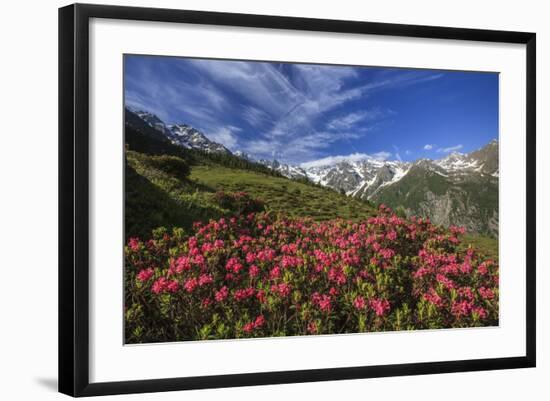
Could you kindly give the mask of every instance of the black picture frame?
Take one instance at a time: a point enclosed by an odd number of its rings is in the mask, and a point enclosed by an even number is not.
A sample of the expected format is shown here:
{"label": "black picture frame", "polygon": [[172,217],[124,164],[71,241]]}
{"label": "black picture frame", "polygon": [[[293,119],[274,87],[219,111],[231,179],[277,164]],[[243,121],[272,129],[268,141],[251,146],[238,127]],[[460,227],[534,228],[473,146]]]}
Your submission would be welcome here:
{"label": "black picture frame", "polygon": [[[536,204],[535,170],[536,160],[536,34],[532,33],[379,23],[258,15],[98,5],[74,4],[59,9],[59,307],[59,391],[72,396],[87,396],[196,389],[366,378],[535,367],[536,362],[535,270]],[[388,365],[222,375],[95,383],[89,382],[89,220],[89,119],[88,115],[89,107],[89,22],[91,18],[150,21],[227,26],[394,36],[525,44],[526,48],[526,173],[526,251],[526,355],[515,357]]]}

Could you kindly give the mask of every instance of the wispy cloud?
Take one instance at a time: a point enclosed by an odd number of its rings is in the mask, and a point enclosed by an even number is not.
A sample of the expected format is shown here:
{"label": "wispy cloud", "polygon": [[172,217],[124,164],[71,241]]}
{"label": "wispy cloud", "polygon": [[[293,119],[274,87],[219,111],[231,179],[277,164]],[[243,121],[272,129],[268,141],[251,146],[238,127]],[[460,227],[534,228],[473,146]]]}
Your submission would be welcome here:
{"label": "wispy cloud", "polygon": [[255,128],[259,128],[263,127],[272,122],[272,118],[265,112],[253,106],[244,106],[243,110],[241,115],[246,122],[251,126]]}
{"label": "wispy cloud", "polygon": [[394,156],[398,161],[402,161],[401,155],[400,155],[399,151],[399,147],[394,144],[392,144],[392,146],[395,152],[394,155],[396,156]]}
{"label": "wispy cloud", "polygon": [[278,71],[276,64],[255,62],[208,60],[193,59],[186,62],[200,72],[202,76],[206,76],[217,84],[238,94],[254,107],[272,115],[277,115],[286,112],[290,104],[294,104],[302,98],[301,94],[289,81],[285,75]]}
{"label": "wispy cloud", "polygon": [[423,149],[426,150],[431,150],[433,149],[435,145],[431,144],[428,144],[424,145]]}
{"label": "wispy cloud", "polygon": [[345,138],[351,139],[356,138],[356,134],[352,133],[341,133],[335,134],[331,132],[323,131],[318,132],[314,132],[304,135],[297,135],[293,137],[257,138],[242,143],[242,149],[247,153],[253,154],[258,158],[270,158],[274,157],[286,162],[299,163],[304,160],[310,160],[313,158],[317,158],[334,143]]}
{"label": "wispy cloud", "polygon": [[354,127],[360,123],[368,121],[373,121],[387,116],[395,113],[389,110],[384,111],[379,108],[372,108],[374,109],[367,110],[357,111],[345,114],[332,119],[326,125],[327,129],[336,130],[348,130]]}
{"label": "wispy cloud", "polygon": [[300,164],[301,167],[306,168],[318,167],[334,165],[343,162],[353,162],[367,160],[384,160],[388,159],[392,154],[388,152],[383,151],[372,154],[360,153],[355,153],[347,155],[342,155],[330,156],[319,159],[306,162]]}
{"label": "wispy cloud", "polygon": [[373,94],[385,90],[397,89],[438,79],[444,75],[427,72],[391,69],[376,73],[353,67],[348,67],[221,60],[143,57],[132,56],[125,65],[125,95],[127,105],[153,112],[167,123],[187,123],[204,132],[210,139],[220,143],[232,150],[240,149],[259,158],[277,156],[283,161],[296,163],[325,157],[331,154],[333,145],[344,144],[354,151],[353,143],[364,137],[387,118],[394,115],[394,111],[382,108],[370,100]]}
{"label": "wispy cloud", "polygon": [[463,148],[463,145],[461,144],[457,144],[459,145],[451,146],[452,147],[438,148],[437,151],[439,153],[449,153],[458,151]]}
{"label": "wispy cloud", "polygon": [[208,134],[209,139],[215,142],[219,143],[223,145],[227,148],[231,150],[236,150],[238,142],[238,136],[235,134],[242,130],[240,128],[232,126],[226,127],[221,127],[217,130],[213,131]]}

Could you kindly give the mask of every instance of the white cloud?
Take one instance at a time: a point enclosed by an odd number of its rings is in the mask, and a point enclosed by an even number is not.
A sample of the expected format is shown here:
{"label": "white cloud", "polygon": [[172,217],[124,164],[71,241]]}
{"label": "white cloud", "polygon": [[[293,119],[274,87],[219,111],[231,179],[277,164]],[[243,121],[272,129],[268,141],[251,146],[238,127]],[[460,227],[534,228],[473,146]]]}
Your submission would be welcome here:
{"label": "white cloud", "polygon": [[437,152],[442,153],[449,153],[457,151],[463,148],[463,144],[459,144],[454,146],[443,148],[439,148],[438,147]]}
{"label": "white cloud", "polygon": [[[304,64],[290,64],[283,66],[277,63],[189,59],[182,59],[176,63],[180,70],[165,79],[159,79],[159,70],[151,67],[150,63],[141,63],[133,74],[125,75],[127,104],[153,112],[167,123],[187,123],[204,132],[212,140],[218,142],[232,150],[237,146],[256,158],[266,158],[275,153],[280,160],[294,163],[320,158],[328,154],[328,148],[339,141],[350,140],[350,152],[356,151],[351,140],[360,138],[376,125],[378,120],[392,114],[391,110],[381,110],[375,107],[342,115],[326,123],[327,114],[336,112],[348,102],[364,98],[377,91],[401,87],[440,78],[441,74],[395,70],[372,77],[366,84],[364,80],[358,80],[359,70],[353,67],[324,66]],[[254,138],[246,140],[231,124],[246,128],[253,127]]]}
{"label": "white cloud", "polygon": [[272,141],[263,139],[256,139],[245,142],[243,145],[245,152],[251,154],[257,158],[268,158],[277,153],[278,144]]}
{"label": "white cloud", "polygon": [[391,153],[384,151],[380,151],[369,155],[373,158],[373,159],[381,161],[386,160],[391,156]]}
{"label": "white cloud", "polygon": [[402,72],[395,74],[391,72],[392,76],[385,79],[379,79],[371,83],[369,83],[359,88],[361,91],[373,91],[390,88],[400,88],[439,79],[445,75],[443,73],[427,75],[424,72],[414,71],[402,73]]}
{"label": "white cloud", "polygon": [[384,160],[388,159],[392,154],[388,152],[383,151],[372,154],[360,153],[355,153],[348,155],[342,155],[330,156],[300,164],[301,167],[306,168],[334,165],[338,163],[346,161],[351,162],[366,160]]}
{"label": "white cloud", "polygon": [[241,115],[244,120],[250,125],[256,128],[259,128],[272,121],[271,117],[263,111],[255,107],[251,106],[245,106],[244,110],[243,110]]}
{"label": "white cloud", "polygon": [[413,153],[411,151],[407,149],[405,152],[406,155],[410,155]]}
{"label": "white cloud", "polygon": [[232,126],[222,127],[215,131],[211,132],[207,134],[208,138],[213,141],[221,144],[231,150],[235,149],[235,148],[238,143],[238,137],[233,133],[241,130],[240,128]]}
{"label": "white cloud", "polygon": [[355,112],[350,113],[340,117],[333,119],[327,123],[327,128],[333,130],[349,130],[360,122],[365,121],[372,121],[385,116],[391,112],[384,112],[378,108],[374,108],[374,109]]}
{"label": "white cloud", "polygon": [[425,150],[432,150],[434,147],[434,145],[432,144],[427,144],[422,148]]}
{"label": "white cloud", "polygon": [[[303,161],[318,158],[327,153],[327,149],[334,143],[339,141],[359,138],[361,134],[354,132],[342,132],[320,131],[318,132],[312,132],[301,135],[268,137],[266,136],[242,142],[243,149],[257,158],[270,158],[275,153],[279,160],[288,163],[297,164]],[[353,145],[350,145],[353,151]]]}
{"label": "white cloud", "polygon": [[228,87],[242,96],[255,107],[271,115],[280,115],[288,110],[289,105],[295,104],[304,97],[276,67],[276,64],[256,62],[226,61],[218,61],[194,59],[186,61],[219,84]]}

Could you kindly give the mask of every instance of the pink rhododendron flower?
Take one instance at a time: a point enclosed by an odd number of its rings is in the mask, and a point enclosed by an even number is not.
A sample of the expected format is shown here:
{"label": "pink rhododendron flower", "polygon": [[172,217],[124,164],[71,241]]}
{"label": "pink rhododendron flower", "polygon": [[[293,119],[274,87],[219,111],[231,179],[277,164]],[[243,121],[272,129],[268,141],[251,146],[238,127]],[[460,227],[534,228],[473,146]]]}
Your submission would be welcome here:
{"label": "pink rhododendron flower", "polygon": [[200,287],[213,283],[214,279],[213,279],[212,275],[208,274],[203,274],[199,276],[198,283]]}
{"label": "pink rhododendron flower", "polygon": [[151,268],[147,268],[149,269],[144,269],[139,272],[137,276],[137,279],[143,282],[146,281],[147,281],[153,276],[154,272],[155,271]]}
{"label": "pink rhododendron flower", "polygon": [[263,315],[258,315],[254,322],[254,328],[258,328],[262,327],[265,323],[265,319]]}
{"label": "pink rhododendron flower", "polygon": [[448,289],[452,289],[456,288],[454,281],[448,278],[442,274],[437,274],[436,278],[437,282],[441,283],[444,287]]}
{"label": "pink rhododendron flower", "polygon": [[251,265],[249,268],[249,276],[253,278],[258,276],[260,272],[260,269],[255,265]]}
{"label": "pink rhododendron flower", "polygon": [[377,252],[385,259],[391,259],[395,255],[395,251],[393,249],[383,248],[385,249],[381,249]]}
{"label": "pink rhododendron flower", "polygon": [[466,261],[460,265],[460,271],[464,274],[469,274],[472,270],[472,266],[470,262]]}
{"label": "pink rhododendron flower", "polygon": [[234,292],[234,296],[235,300],[240,301],[253,297],[255,294],[255,289],[251,287],[243,289],[239,289]]}
{"label": "pink rhododendron flower", "polygon": [[165,277],[161,277],[155,281],[152,286],[151,289],[153,293],[158,294],[164,291],[165,290],[168,283],[167,281],[168,281]]}
{"label": "pink rhododendron flower", "polygon": [[330,269],[328,275],[329,280],[339,285],[343,285],[346,281],[346,277],[343,270],[340,266],[338,266]]}
{"label": "pink rhododendron flower", "polygon": [[281,274],[281,270],[280,270],[279,266],[275,266],[270,272],[270,278],[273,279],[279,278]]}
{"label": "pink rhododendron flower", "polygon": [[249,333],[253,331],[254,329],[254,322],[248,322],[250,323],[246,323],[243,327],[243,331],[246,333]]}
{"label": "pink rhododendron flower", "polygon": [[474,297],[474,295],[472,289],[468,287],[462,287],[458,289],[458,294],[460,297],[465,298],[470,301],[472,301]]}
{"label": "pink rhododendron flower", "polygon": [[248,264],[252,263],[256,260],[256,256],[255,253],[251,252],[248,252],[246,255],[245,259]]}
{"label": "pink rhododendron flower", "polygon": [[211,298],[204,298],[201,302],[201,306],[204,308],[206,308],[212,304],[213,302]]}
{"label": "pink rhododendron flower", "polygon": [[174,293],[178,291],[179,287],[179,282],[176,280],[171,280],[167,282],[165,288],[167,292]]}
{"label": "pink rhododendron flower", "polygon": [[192,293],[194,290],[199,284],[197,279],[195,278],[191,278],[185,281],[183,286],[185,290],[189,293]]}
{"label": "pink rhododendron flower", "polygon": [[366,303],[365,299],[361,296],[357,296],[354,300],[353,302],[353,306],[358,310],[364,310],[366,307]]}
{"label": "pink rhododendron flower", "polygon": [[229,293],[229,289],[225,286],[223,286],[219,291],[215,292],[215,299],[217,302],[221,302],[225,300],[227,297]]}
{"label": "pink rhododendron flower", "polygon": [[282,297],[286,297],[290,294],[291,290],[291,286],[289,284],[285,283],[281,283],[277,285],[272,285],[271,290],[272,292],[277,294],[281,296]]}
{"label": "pink rhododendron flower", "polygon": [[130,238],[128,242],[128,246],[131,250],[135,252],[139,251],[141,243],[140,243],[139,239],[135,238]]}
{"label": "pink rhododendron flower", "polygon": [[477,306],[472,308],[472,314],[477,314],[477,316],[481,319],[485,319],[487,316],[487,311],[482,307]]}
{"label": "pink rhododendron flower", "polygon": [[369,300],[369,305],[374,311],[377,316],[384,316],[390,309],[390,302],[385,299],[378,299],[374,298],[374,299]]}
{"label": "pink rhododendron flower", "polygon": [[489,300],[490,300],[494,299],[495,295],[492,289],[484,287],[480,287],[478,290],[478,291],[482,298]]}
{"label": "pink rhododendron flower", "polygon": [[[158,335],[148,328],[155,326],[175,339],[201,339],[199,331],[208,325],[212,328],[209,336],[229,338],[233,336],[328,334],[394,330],[406,327],[416,329],[498,325],[499,291],[498,262],[485,258],[482,253],[461,243],[462,228],[444,228],[422,218],[400,218],[384,205],[378,216],[364,219],[334,219],[325,221],[287,216],[282,213],[244,212],[216,220],[194,224],[192,233],[174,232],[173,236],[154,235],[153,239],[131,238],[124,249],[128,292],[126,311],[140,310],[144,313],[127,313],[125,319],[130,333],[145,331],[139,341],[146,341]],[[248,202],[248,195],[229,194],[229,202]],[[154,294],[176,293],[180,295],[158,299]]]}
{"label": "pink rhododendron flower", "polygon": [[426,293],[423,296],[424,299],[438,307],[442,307],[443,305],[443,300],[441,296],[432,288],[430,288],[430,290]]}
{"label": "pink rhododendron flower", "polygon": [[461,317],[469,315],[472,310],[473,305],[470,301],[464,300],[460,300],[462,301],[454,301],[452,304],[451,310],[452,314],[456,316],[457,317]]}
{"label": "pink rhododendron flower", "polygon": [[192,267],[190,258],[186,256],[181,256],[175,260],[174,267],[175,272],[180,273],[184,271],[189,271]]}
{"label": "pink rhododendron flower", "polygon": [[485,263],[481,263],[478,267],[477,270],[480,275],[486,275],[488,272],[487,263],[483,262]]}
{"label": "pink rhododendron flower", "polygon": [[320,294],[316,292],[312,296],[312,302],[313,304],[318,306],[321,311],[326,312],[330,312],[332,308],[331,297],[328,295],[324,294]]}
{"label": "pink rhododendron flower", "polygon": [[232,257],[234,258],[231,258],[227,261],[226,266],[227,271],[232,272],[236,274],[238,274],[243,267],[244,266],[240,263],[238,258]]}

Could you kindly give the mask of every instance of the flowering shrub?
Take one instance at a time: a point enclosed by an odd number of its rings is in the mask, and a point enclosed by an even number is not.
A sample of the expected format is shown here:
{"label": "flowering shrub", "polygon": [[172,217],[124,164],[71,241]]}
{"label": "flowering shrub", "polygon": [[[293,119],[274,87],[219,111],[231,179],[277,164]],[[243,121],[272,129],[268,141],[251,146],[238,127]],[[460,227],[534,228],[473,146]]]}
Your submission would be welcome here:
{"label": "flowering shrub", "polygon": [[130,239],[125,249],[126,271],[126,341],[131,343],[232,338],[447,328],[498,325],[498,264],[479,255],[474,249],[461,247],[462,228],[453,227],[446,229],[432,225],[428,219],[399,217],[382,205],[378,216],[361,222],[338,220],[320,222],[265,213],[251,213],[194,225],[193,235],[187,236],[177,229],[170,233],[161,228],[155,231],[152,240]]}

